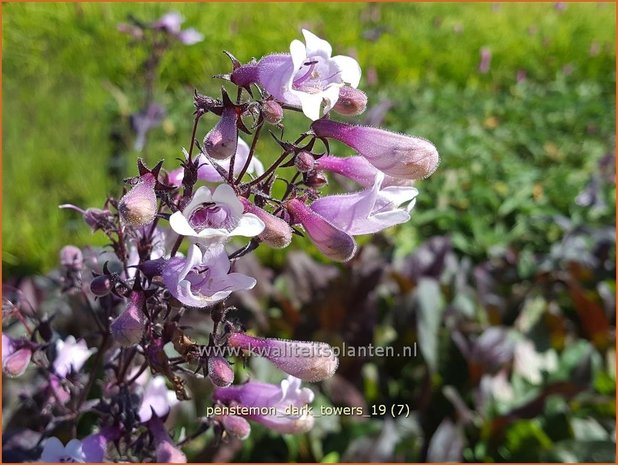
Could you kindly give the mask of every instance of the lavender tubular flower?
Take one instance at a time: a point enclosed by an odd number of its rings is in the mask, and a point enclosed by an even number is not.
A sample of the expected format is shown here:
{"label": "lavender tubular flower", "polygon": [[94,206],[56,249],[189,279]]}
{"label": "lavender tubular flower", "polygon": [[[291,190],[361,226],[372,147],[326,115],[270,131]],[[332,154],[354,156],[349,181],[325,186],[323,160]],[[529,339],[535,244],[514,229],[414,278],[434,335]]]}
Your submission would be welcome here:
{"label": "lavender tubular flower", "polygon": [[234,291],[254,288],[256,282],[254,278],[238,273],[229,273],[230,267],[230,262],[222,244],[212,245],[203,252],[198,246],[193,244],[190,248],[186,259],[175,257],[171,259],[163,266],[162,275],[165,285],[172,295],[187,306],[202,308],[210,306],[225,299]]}
{"label": "lavender tubular flower", "polygon": [[161,418],[167,416],[173,406],[178,403],[177,398],[173,391],[169,390],[166,385],[164,376],[157,376],[150,379],[148,374],[144,385],[142,399],[138,409],[138,416],[141,422],[145,423],[154,418]]}
{"label": "lavender tubular flower", "polygon": [[86,457],[82,449],[82,442],[76,439],[72,439],[65,447],[57,437],[50,437],[46,441],[39,461],[46,463],[82,463],[86,461]]}
{"label": "lavender tubular flower", "polygon": [[[357,235],[375,233],[395,225],[407,222],[410,218],[410,212],[414,206],[418,191],[413,187],[393,186],[380,189],[385,176],[381,172],[376,178],[373,187],[357,193],[328,196],[318,199],[312,203],[310,208],[338,228],[353,236]],[[407,208],[400,208],[401,204],[407,204]]]}
{"label": "lavender tubular flower", "polygon": [[356,251],[356,243],[350,235],[335,226],[305,205],[305,204],[296,198],[286,202],[286,207],[294,219],[296,221],[302,224],[310,238],[321,252],[326,256],[334,260],[344,262],[350,260],[354,255]]}
{"label": "lavender tubular flower", "polygon": [[212,399],[226,405],[237,405],[243,407],[256,407],[274,411],[275,415],[265,414],[248,414],[243,416],[249,419],[260,423],[272,430],[284,434],[295,434],[307,432],[313,427],[314,419],[307,407],[313,401],[314,395],[310,389],[301,387],[301,381],[291,376],[286,379],[282,380],[280,386],[257,382],[249,382],[242,385],[216,389]]}
{"label": "lavender tubular flower", "polygon": [[325,114],[338,102],[340,89],[346,83],[355,88],[360,82],[361,70],[357,61],[350,57],[344,56],[331,57],[332,53],[332,48],[329,43],[317,37],[309,31],[302,29],[306,44],[295,39],[290,45],[290,55],[282,54],[269,55],[261,59],[257,65],[257,82],[269,92],[273,97],[281,102],[301,108],[303,112],[308,118],[315,120],[319,118],[321,105],[325,102]]}
{"label": "lavender tubular flower", "polygon": [[331,346],[325,343],[286,340],[254,337],[243,333],[234,333],[228,339],[229,346],[242,348],[267,359],[282,371],[301,380],[309,382],[317,382],[331,377],[336,371],[338,364],[338,360]]}
{"label": "lavender tubular flower", "polygon": [[436,170],[439,160],[439,155],[432,143],[420,138],[398,134],[372,127],[356,126],[325,119],[320,119],[312,124],[313,131],[319,137],[330,138],[340,141],[356,150],[360,155],[364,157],[375,167],[386,174],[395,177],[409,179],[419,179],[428,177]]}

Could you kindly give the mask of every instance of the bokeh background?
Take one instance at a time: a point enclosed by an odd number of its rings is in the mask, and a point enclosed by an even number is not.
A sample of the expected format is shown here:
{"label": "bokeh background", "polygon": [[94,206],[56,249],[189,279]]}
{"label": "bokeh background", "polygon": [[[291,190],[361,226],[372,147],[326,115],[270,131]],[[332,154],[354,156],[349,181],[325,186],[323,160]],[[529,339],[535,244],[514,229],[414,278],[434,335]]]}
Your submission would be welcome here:
{"label": "bokeh background", "polygon": [[[335,344],[392,346],[397,349],[417,343],[418,356],[410,358],[345,357],[335,378],[316,387],[318,405],[409,405],[410,416],[377,415],[370,419],[330,416],[320,418],[310,435],[281,437],[256,426],[249,441],[213,448],[207,434],[185,449],[195,460],[288,461],[396,460],[417,461],[615,461],[615,5],[610,3],[470,4],[291,4],[2,4],[3,11],[3,168],[2,239],[3,283],[15,287],[30,285],[57,265],[58,250],[65,244],[104,245],[104,238],[91,234],[78,215],[56,208],[62,203],[101,207],[107,195],[121,193],[120,179],[134,174],[136,156],[144,156],[149,163],[178,158],[190,135],[193,89],[216,96],[222,83],[210,77],[231,69],[223,50],[228,50],[242,61],[287,48],[303,27],[330,41],[336,53],[356,56],[364,71],[361,87],[369,96],[369,111],[357,120],[426,138],[436,144],[443,160],[436,174],[418,184],[420,194],[411,222],[374,238],[365,238],[359,257],[344,266],[326,263],[304,239],[294,239],[294,251],[258,251],[256,259],[243,262],[260,281],[257,291],[241,296],[238,303],[247,326],[258,326],[263,335],[321,340]],[[116,29],[130,14],[150,22],[170,10],[180,12],[206,39],[192,46],[175,45],[162,60],[154,96],[167,110],[161,126],[151,131],[145,152],[134,152],[130,118],[143,101],[142,65],[147,52]],[[195,414],[203,413],[208,387],[195,386],[194,409],[178,413],[177,424],[190,432]],[[254,372],[277,379],[264,365],[254,365]],[[301,120],[290,120],[289,129],[300,128]],[[270,158],[268,143],[259,156]]]}

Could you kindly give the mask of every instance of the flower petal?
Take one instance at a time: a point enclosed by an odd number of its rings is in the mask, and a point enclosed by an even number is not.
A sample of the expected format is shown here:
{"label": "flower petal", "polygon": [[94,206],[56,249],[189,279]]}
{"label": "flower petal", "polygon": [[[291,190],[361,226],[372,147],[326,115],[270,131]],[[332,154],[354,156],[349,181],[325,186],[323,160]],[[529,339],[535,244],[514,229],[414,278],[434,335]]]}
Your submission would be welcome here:
{"label": "flower petal", "polygon": [[190,225],[188,221],[185,217],[182,212],[178,211],[170,216],[169,220],[170,226],[173,231],[180,235],[185,236],[197,236],[197,234],[194,230]]}
{"label": "flower petal", "polygon": [[340,74],[342,81],[346,83],[352,87],[357,88],[360,82],[362,72],[361,68],[359,64],[355,59],[348,56],[339,55],[331,58],[333,62],[334,61],[340,69],[341,73]]}
{"label": "flower petal", "polygon": [[235,236],[254,237],[262,233],[266,225],[255,215],[251,213],[245,213],[241,217],[237,227],[228,234],[231,236]]}
{"label": "flower petal", "polygon": [[314,55],[318,55],[322,56],[326,58],[330,58],[332,54],[332,48],[330,44],[325,40],[321,39],[311,32],[305,29],[302,29],[302,32],[305,39],[306,49],[306,56],[310,57]]}

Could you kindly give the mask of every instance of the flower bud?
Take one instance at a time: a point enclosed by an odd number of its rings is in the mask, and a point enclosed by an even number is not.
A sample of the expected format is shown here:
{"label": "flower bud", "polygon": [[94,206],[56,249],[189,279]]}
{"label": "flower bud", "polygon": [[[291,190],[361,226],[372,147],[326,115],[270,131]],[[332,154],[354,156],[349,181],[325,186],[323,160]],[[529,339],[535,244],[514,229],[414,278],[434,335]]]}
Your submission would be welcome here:
{"label": "flower bud", "polygon": [[120,199],[118,206],[118,211],[123,222],[131,226],[138,227],[147,225],[153,222],[157,212],[157,204],[155,191],[156,179],[152,174],[148,173],[141,177],[137,184]]}
{"label": "flower bud", "polygon": [[316,172],[308,175],[304,182],[307,186],[315,189],[319,189],[323,187],[328,184],[328,180],[322,173]]}
{"label": "flower bud", "polygon": [[237,120],[238,116],[234,107],[230,107],[224,109],[220,119],[216,126],[208,132],[204,140],[204,150],[213,158],[219,160],[224,160],[229,158],[237,151],[238,135]]}
{"label": "flower bud", "polygon": [[335,373],[339,362],[331,346],[326,343],[252,337],[244,333],[234,333],[228,339],[228,344],[232,347],[242,348],[267,359],[278,368],[288,374],[307,382],[317,382],[329,378]]}
{"label": "flower bud", "polygon": [[291,243],[292,237],[292,230],[287,222],[254,205],[244,197],[239,197],[244,207],[244,212],[256,215],[265,225],[263,232],[257,237],[262,241],[271,247],[279,249],[287,247]]}
{"label": "flower bud", "polygon": [[110,293],[113,288],[112,282],[109,276],[105,275],[94,277],[90,284],[90,289],[93,294],[98,297],[102,297]]}
{"label": "flower bud", "polygon": [[283,118],[283,108],[279,103],[274,100],[268,100],[263,103],[262,109],[265,120],[271,124],[275,125],[280,123]]}
{"label": "flower bud", "polygon": [[161,276],[163,271],[164,265],[168,262],[163,258],[157,258],[159,259],[149,260],[145,261],[138,266],[139,269],[147,278],[151,279],[156,276]]}
{"label": "flower bud", "polygon": [[61,265],[69,270],[74,271],[78,271],[82,269],[83,265],[83,256],[82,252],[78,247],[71,245],[67,245],[61,249],[60,254],[60,261]]}
{"label": "flower bud", "polygon": [[296,156],[294,160],[294,164],[299,171],[304,173],[309,171],[314,168],[315,160],[312,154],[306,151],[300,151]]}
{"label": "flower bud", "polygon": [[356,243],[352,237],[343,231],[337,228],[297,199],[293,199],[285,203],[286,208],[296,222],[301,223],[308,235],[319,250],[326,256],[334,260],[344,262],[350,260],[356,252]]}
{"label": "flower bud", "polygon": [[2,333],[2,369],[3,373],[10,377],[17,377],[22,375],[29,365],[32,355],[32,350],[26,346],[20,347],[20,342]]}
{"label": "flower bud", "polygon": [[231,82],[240,87],[246,87],[252,84],[257,82],[257,78],[258,68],[256,63],[251,63],[242,65],[233,70],[230,77]]}
{"label": "flower bud", "polygon": [[145,316],[143,312],[144,300],[144,296],[141,292],[131,291],[130,300],[129,304],[123,313],[116,318],[110,325],[111,334],[116,342],[125,347],[131,346],[140,342],[143,336],[145,328]]}
{"label": "flower bud", "polygon": [[335,139],[353,148],[379,170],[391,176],[408,179],[417,179],[424,178],[432,174],[438,166],[439,156],[435,147],[429,142],[420,138],[394,133],[373,127],[355,126],[331,120],[319,119],[312,124],[312,129],[317,136]]}
{"label": "flower bud", "polygon": [[215,385],[219,387],[227,387],[234,381],[234,373],[226,358],[219,356],[212,356],[208,358],[208,376]]}
{"label": "flower bud", "polygon": [[355,156],[344,158],[334,156],[326,155],[316,160],[316,170],[324,170],[344,176],[357,182],[364,187],[368,187],[372,186],[379,171],[363,157],[359,156]]}
{"label": "flower bud", "polygon": [[367,95],[362,91],[349,86],[342,86],[339,91],[339,98],[333,108],[333,110],[342,115],[349,116],[353,116],[361,114],[365,111],[367,104]]}
{"label": "flower bud", "polygon": [[217,418],[221,423],[226,432],[231,436],[235,437],[242,440],[246,439],[250,435],[251,429],[250,425],[247,420],[239,416],[233,415],[222,415]]}

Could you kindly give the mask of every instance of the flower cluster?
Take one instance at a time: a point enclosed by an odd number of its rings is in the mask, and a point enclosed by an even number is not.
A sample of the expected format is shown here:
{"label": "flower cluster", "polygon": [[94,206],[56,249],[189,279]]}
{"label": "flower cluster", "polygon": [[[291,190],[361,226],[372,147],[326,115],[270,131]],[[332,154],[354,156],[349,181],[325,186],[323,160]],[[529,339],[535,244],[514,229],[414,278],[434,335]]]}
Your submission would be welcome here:
{"label": "flower cluster", "polygon": [[[376,233],[409,220],[418,192],[413,183],[430,175],[439,164],[436,148],[425,139],[336,121],[332,113],[354,116],[364,112],[368,97],[358,89],[362,71],[355,58],[333,55],[330,44],[304,29],[305,44],[294,39],[288,53],[276,53],[243,65],[230,54],[233,70],[222,77],[237,89],[234,101],[224,88],[220,98],[195,93],[194,125],[190,143],[178,168],[163,169],[163,161],[150,169],[140,158],[136,176],[126,180],[126,190],[120,199],[109,198],[103,210],[64,205],[78,211],[93,230],[103,232],[112,244],[106,253],[91,255],[71,246],[62,252],[64,291],[76,294],[88,308],[99,334],[89,342],[53,334],[47,321],[37,321],[37,329],[20,339],[3,334],[3,372],[13,377],[23,374],[36,351],[46,351],[50,359],[47,400],[74,417],[95,410],[102,420],[98,430],[80,441],[73,439],[65,446],[53,436],[45,441],[41,461],[101,461],[110,459],[108,445],[114,443],[121,460],[153,459],[159,462],[186,462],[185,455],[169,433],[167,417],[175,404],[191,397],[185,381],[188,376],[207,376],[215,387],[211,404],[221,410],[203,420],[194,437],[211,427],[221,435],[244,439],[250,434],[250,420],[280,433],[303,433],[312,428],[315,419],[304,408],[312,402],[315,393],[300,382],[322,382],[334,374],[339,363],[332,347],[324,342],[294,341],[251,336],[230,318],[235,309],[226,302],[232,293],[253,289],[257,279],[234,270],[237,261],[260,246],[282,249],[291,245],[293,235],[307,236],[324,256],[343,263],[353,258],[357,249],[355,236]],[[244,370],[229,364],[234,352],[265,358],[287,376],[278,386],[256,381],[232,384]],[[281,129],[280,154],[256,156],[261,135],[268,124]],[[180,31],[180,18],[172,13],[147,27],[164,31],[186,43],[193,42],[190,31]],[[299,112],[311,120],[306,131],[295,138],[284,137],[286,112]],[[187,314],[212,320],[209,341],[195,341],[196,334],[182,323]],[[337,193],[324,187],[335,175],[350,179],[358,186],[356,191]],[[104,371],[101,399],[90,399],[97,370]],[[353,149],[356,155],[344,157],[330,150],[333,139]],[[209,114],[217,119],[200,138],[200,129]],[[284,193],[273,187],[279,181],[284,183]],[[147,443],[155,454],[147,455]]]}

